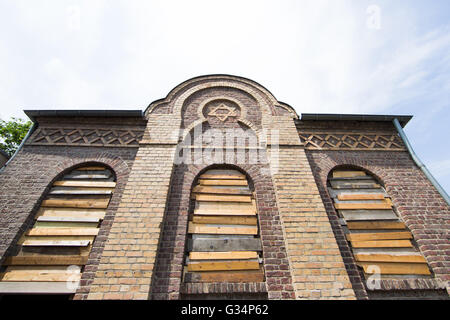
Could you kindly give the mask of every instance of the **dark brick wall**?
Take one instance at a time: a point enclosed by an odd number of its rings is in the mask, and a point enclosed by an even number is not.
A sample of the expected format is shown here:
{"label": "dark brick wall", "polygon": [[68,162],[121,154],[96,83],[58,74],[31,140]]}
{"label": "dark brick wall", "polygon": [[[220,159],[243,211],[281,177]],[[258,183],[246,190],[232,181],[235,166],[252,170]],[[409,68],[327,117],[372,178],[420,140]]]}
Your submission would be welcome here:
{"label": "dark brick wall", "polygon": [[[223,298],[235,294],[244,294],[255,293],[255,298],[267,294],[269,299],[293,299],[294,295],[286,252],[281,223],[276,202],[274,187],[270,176],[261,172],[262,168],[268,171],[267,166],[260,165],[244,165],[240,166],[232,165],[232,167],[246,173],[254,187],[259,218],[260,233],[263,247],[263,256],[266,281],[266,285],[258,283],[248,284],[217,284],[208,286],[208,293],[215,294],[221,294]],[[206,165],[179,165],[174,168],[168,204],[156,262],[151,295],[151,299],[179,299],[181,294],[188,294],[182,298],[193,298],[192,294],[204,294],[203,284],[182,284],[181,279],[187,232],[187,225],[190,206],[190,197],[191,189],[195,183],[195,178],[203,171],[212,168]]]}
{"label": "dark brick wall", "polygon": [[107,165],[116,173],[117,185],[98,236],[95,241],[82,277],[81,287],[76,298],[82,298],[88,291],[88,286],[95,272],[105,242],[117,208],[135,156],[138,148],[73,147],[53,146],[24,146],[10,164],[0,174],[0,264],[6,255],[17,250],[14,244],[31,224],[36,213],[51,184],[62,174],[70,170],[74,166],[85,163],[101,163]]}
{"label": "dark brick wall", "polygon": [[[450,222],[449,218],[450,208],[422,172],[414,163],[407,152],[365,151],[319,151],[307,150],[306,153],[325,206],[348,272],[358,298],[366,298],[367,294],[341,227],[331,199],[326,188],[327,178],[331,170],[337,166],[352,166],[369,171],[383,184],[387,192],[391,196],[394,206],[401,217],[411,231],[420,250],[427,260],[436,278],[445,281],[450,280],[450,247],[448,235],[450,228]],[[408,289],[408,284],[401,282],[401,289]],[[377,292],[377,296],[382,294]]]}

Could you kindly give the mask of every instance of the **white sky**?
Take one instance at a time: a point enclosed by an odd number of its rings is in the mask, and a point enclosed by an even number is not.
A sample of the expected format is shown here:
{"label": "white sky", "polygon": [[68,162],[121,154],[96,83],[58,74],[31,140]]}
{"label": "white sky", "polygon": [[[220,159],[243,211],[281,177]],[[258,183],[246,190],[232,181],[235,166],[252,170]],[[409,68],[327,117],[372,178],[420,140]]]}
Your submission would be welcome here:
{"label": "white sky", "polygon": [[176,85],[192,77],[215,73],[238,75],[257,81],[270,90],[278,99],[291,105],[300,113],[343,113],[408,114],[415,115],[406,130],[418,154],[445,188],[450,191],[450,151],[448,147],[450,113],[449,104],[450,78],[450,1],[399,0],[395,1],[337,0],[256,1],[250,0],[207,1],[71,0],[38,1],[0,0],[0,117],[5,120],[13,116],[25,118],[22,109],[144,109],[150,102],[164,97]]}

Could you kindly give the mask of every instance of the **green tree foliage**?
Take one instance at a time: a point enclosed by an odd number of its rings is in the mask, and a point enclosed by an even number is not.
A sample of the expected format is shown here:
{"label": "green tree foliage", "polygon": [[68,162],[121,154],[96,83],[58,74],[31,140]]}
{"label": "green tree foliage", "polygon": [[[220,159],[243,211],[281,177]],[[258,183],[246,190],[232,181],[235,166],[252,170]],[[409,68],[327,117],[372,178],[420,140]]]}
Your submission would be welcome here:
{"label": "green tree foliage", "polygon": [[26,135],[28,131],[31,126],[31,121],[25,121],[22,119],[16,118],[12,118],[8,121],[0,120],[0,148],[11,156],[15,152]]}

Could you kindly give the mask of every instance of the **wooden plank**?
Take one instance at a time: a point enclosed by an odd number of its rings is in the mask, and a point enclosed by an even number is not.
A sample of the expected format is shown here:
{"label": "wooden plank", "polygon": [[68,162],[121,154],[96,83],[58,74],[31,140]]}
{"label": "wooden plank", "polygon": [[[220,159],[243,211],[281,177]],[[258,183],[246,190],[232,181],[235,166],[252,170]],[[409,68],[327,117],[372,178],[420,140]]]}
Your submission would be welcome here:
{"label": "wooden plank", "polygon": [[[366,274],[372,274],[376,273],[379,269],[380,274],[406,274],[427,275],[431,275],[430,271],[427,264],[411,263],[385,263],[377,262],[376,264],[372,262],[360,262],[356,263],[363,268]],[[378,267],[378,268],[369,268],[374,265]]]}
{"label": "wooden plank", "polygon": [[211,174],[205,173],[207,174],[202,174],[200,177],[200,179],[204,179],[221,180],[246,180],[246,179],[245,175],[239,174],[241,175],[235,174]]}
{"label": "wooden plank", "polygon": [[361,241],[382,240],[397,240],[412,239],[412,234],[409,232],[380,232],[378,233],[357,233],[347,234],[346,236],[348,241]]}
{"label": "wooden plank", "polygon": [[339,200],[383,200],[385,199],[385,195],[383,194],[341,194],[337,196],[338,201]]}
{"label": "wooden plank", "polygon": [[37,213],[37,217],[59,217],[88,218],[96,218],[103,219],[107,211],[103,209],[88,209],[66,208],[55,208],[47,207],[49,208],[41,207]]}
{"label": "wooden plank", "polygon": [[49,216],[51,217],[45,216],[40,216],[35,219],[39,222],[70,222],[77,223],[75,222],[82,223],[99,223],[101,219],[94,217],[67,217]]}
{"label": "wooden plank", "polygon": [[7,257],[2,265],[10,266],[17,265],[86,265],[88,258],[87,256],[81,256],[77,255],[73,256],[57,255],[42,255],[38,256],[19,256]]}
{"label": "wooden plank", "polygon": [[194,198],[198,201],[219,202],[217,201],[226,202],[247,202],[251,203],[252,201],[251,197],[249,196],[225,195],[210,195],[198,194],[194,196],[196,197]]}
{"label": "wooden plank", "polygon": [[37,221],[33,227],[36,228],[95,228],[98,226],[98,222],[71,222],[51,221]]}
{"label": "wooden plank", "polygon": [[29,236],[79,236],[83,235],[95,236],[98,234],[99,230],[98,228],[34,228],[25,233]]}
{"label": "wooden plank", "polygon": [[76,208],[87,208],[106,209],[108,205],[110,198],[104,199],[91,199],[81,200],[57,199],[45,200],[41,203],[43,207],[53,207]]}
{"label": "wooden plank", "polygon": [[90,241],[85,240],[79,241],[74,241],[76,240],[70,241],[59,241],[31,240],[27,240],[22,243],[22,246],[48,246],[52,247],[59,246],[66,247],[64,246],[71,247],[85,247],[89,245]]}
{"label": "wooden plank", "polygon": [[335,203],[335,208],[338,210],[376,210],[391,209],[391,206],[392,207],[390,203]]}
{"label": "wooden plank", "polygon": [[333,173],[333,178],[353,177],[359,177],[366,176],[366,173],[363,171],[342,171],[334,170]]}
{"label": "wooden plank", "polygon": [[250,203],[214,202],[196,202],[196,208],[194,211],[194,215],[228,215],[251,216],[256,215],[256,207],[254,202]]}
{"label": "wooden plank", "polygon": [[81,274],[73,274],[69,273],[65,274],[47,274],[21,273],[17,273],[7,272],[0,275],[1,281],[12,281],[10,282],[16,281],[20,282],[24,281],[41,282],[59,282],[76,281],[80,281],[81,277]]}
{"label": "wooden plank", "polygon": [[99,166],[90,166],[88,167],[84,167],[78,168],[75,170],[84,171],[103,171],[108,170],[107,168]]}
{"label": "wooden plank", "polygon": [[382,187],[378,184],[374,183],[351,183],[347,181],[330,181],[331,185],[334,189],[377,189]]}
{"label": "wooden plank", "polygon": [[203,238],[205,239],[200,238],[198,239],[188,239],[188,251],[205,252],[217,252],[240,251],[261,251],[262,249],[261,240],[256,238],[238,239],[229,239],[225,238],[219,239]]}
{"label": "wooden plank", "polygon": [[73,294],[77,291],[77,286],[67,286],[67,283],[63,282],[32,282],[28,281],[24,282],[12,282],[0,281],[0,293],[7,294]]}
{"label": "wooden plank", "polygon": [[257,282],[264,282],[264,272],[259,270],[257,271],[236,271],[214,272],[189,272],[185,273],[184,278],[184,282],[188,283],[223,282],[234,283]]}
{"label": "wooden plank", "polygon": [[215,186],[213,185],[222,186],[247,186],[248,184],[246,180],[213,180],[203,179],[199,179],[199,183],[200,185],[204,185]]}
{"label": "wooden plank", "polygon": [[189,252],[189,260],[225,260],[254,259],[258,259],[258,253],[255,251],[231,251],[227,252]]}
{"label": "wooden plank", "polygon": [[247,235],[255,235],[259,232],[257,227],[239,227],[217,226],[207,226],[200,224],[195,224],[189,221],[188,233],[203,234],[227,234],[231,235],[235,234],[240,235],[238,234]]}
{"label": "wooden plank", "polygon": [[411,242],[409,241],[411,240],[380,240],[378,241],[352,241],[351,243],[352,247],[357,248],[388,248],[407,247],[413,247]]}
{"label": "wooden plank", "polygon": [[398,220],[398,216],[391,210],[339,210],[339,213],[344,217],[346,221],[363,221],[384,220]]}
{"label": "wooden plank", "polygon": [[69,173],[65,175],[64,174],[63,180],[72,179],[108,179],[112,177],[112,173],[108,170],[100,171],[82,171],[74,170]]}
{"label": "wooden plank", "polygon": [[223,261],[219,262],[200,262],[188,263],[187,268],[188,271],[209,271],[232,270],[259,270],[260,267],[258,261]]}
{"label": "wooden plank", "polygon": [[49,194],[52,195],[111,195],[113,191],[112,188],[81,188],[61,187],[54,187],[50,190]]}
{"label": "wooden plank", "polygon": [[192,222],[193,222],[197,224],[213,224],[244,225],[257,225],[257,217],[235,216],[195,216],[195,214],[192,218]]}
{"label": "wooden plank", "polygon": [[419,255],[404,255],[382,254],[366,254],[358,253],[360,254],[355,254],[355,257],[356,261],[363,262],[395,262],[416,263],[427,263],[427,262],[423,256]]}
{"label": "wooden plank", "polygon": [[347,224],[347,228],[351,230],[371,230],[392,229],[406,229],[406,225],[402,222],[390,221],[368,221],[366,222],[348,222]]}
{"label": "wooden plank", "polygon": [[203,186],[197,185],[193,190],[194,193],[201,194],[221,194],[242,195],[251,195],[251,191],[247,188],[238,188],[240,187],[232,188],[222,188],[215,186]]}
{"label": "wooden plank", "polygon": [[113,188],[116,186],[116,182],[108,181],[58,181],[54,182],[53,186],[75,187],[98,187],[109,188]]}
{"label": "wooden plank", "polygon": [[29,236],[25,234],[19,239],[17,243],[18,245],[22,245],[24,241],[30,240],[47,241],[89,241],[93,242],[95,238],[95,236],[78,235],[78,236],[74,235],[66,236]]}

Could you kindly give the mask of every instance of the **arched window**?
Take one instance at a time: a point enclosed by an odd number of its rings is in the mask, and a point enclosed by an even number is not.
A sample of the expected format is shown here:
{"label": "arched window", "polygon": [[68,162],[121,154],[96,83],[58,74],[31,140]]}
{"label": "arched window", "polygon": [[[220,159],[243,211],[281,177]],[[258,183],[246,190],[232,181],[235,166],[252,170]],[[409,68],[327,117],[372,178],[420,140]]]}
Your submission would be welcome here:
{"label": "arched window", "polygon": [[17,244],[16,254],[6,258],[3,264],[3,271],[0,277],[1,293],[75,293],[77,285],[68,285],[67,282],[75,284],[80,280],[83,268],[86,263],[101,222],[104,216],[116,184],[113,172],[103,165],[95,164],[77,168],[62,176],[59,180],[54,182],[44,199],[35,217],[31,227],[22,235]]}
{"label": "arched window", "polygon": [[333,199],[335,208],[338,213],[356,262],[362,269],[366,278],[373,274],[380,274],[382,279],[393,279],[417,277],[427,277],[431,275],[426,260],[417,249],[414,243],[412,234],[396,213],[389,196],[383,186],[378,183],[374,177],[361,170],[348,168],[338,168],[331,172],[328,181],[329,194]]}
{"label": "arched window", "polygon": [[194,283],[199,282],[264,282],[264,272],[262,262],[262,247],[259,233],[257,211],[254,196],[245,175],[236,170],[222,169],[213,169],[205,172],[201,175],[192,191],[192,201],[195,202],[195,207],[189,216],[187,253],[185,259],[184,282]]}

